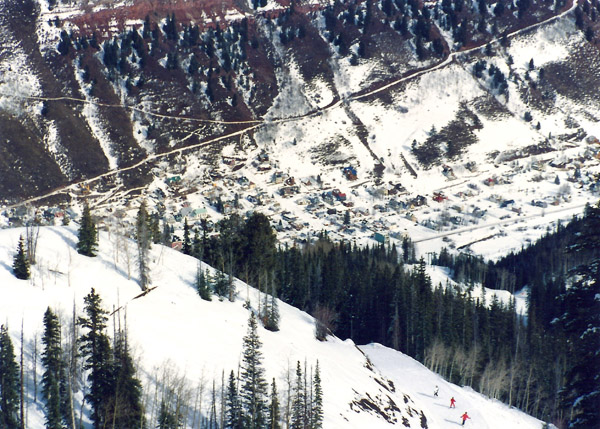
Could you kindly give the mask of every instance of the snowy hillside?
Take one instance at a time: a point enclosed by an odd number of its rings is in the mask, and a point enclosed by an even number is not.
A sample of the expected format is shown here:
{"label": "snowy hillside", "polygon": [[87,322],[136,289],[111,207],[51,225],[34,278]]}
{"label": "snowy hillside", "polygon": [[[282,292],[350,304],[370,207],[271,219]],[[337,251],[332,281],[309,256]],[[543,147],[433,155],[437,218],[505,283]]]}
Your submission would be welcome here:
{"label": "snowy hillside", "polygon": [[[147,295],[136,298],[140,293],[136,278],[134,243],[113,232],[100,234],[99,256],[91,259],[76,253],[77,232],[71,227],[45,227],[40,230],[36,264],[30,281],[17,280],[12,274],[11,265],[20,234],[25,234],[23,229],[0,230],[0,321],[9,327],[15,350],[19,351],[21,324],[24,332],[27,428],[42,428],[44,419],[39,390],[34,389],[34,380],[40,380],[42,369],[38,360],[35,369],[32,357],[36,340],[39,353],[43,313],[49,305],[59,314],[65,331],[75,307],[78,314],[82,311],[84,297],[92,287],[100,294],[106,310],[120,309],[121,323],[126,323],[135,360],[138,364],[138,375],[144,386],[144,403],[149,421],[154,422],[163,390],[159,385],[167,380],[180,380],[191,400],[203,415],[207,416],[213,380],[219,391],[223,375],[237,369],[241,358],[242,338],[246,333],[249,313],[243,304],[248,298],[254,310],[258,304],[258,292],[238,281],[237,286],[238,295],[236,301],[201,301],[193,286],[197,268],[197,260],[156,244],[151,251],[151,274],[153,289]],[[384,428],[393,425],[416,428],[453,428],[459,421],[458,416],[467,410],[472,417],[467,426],[482,428],[540,428],[542,422],[467,390],[447,383],[408,357],[382,346],[372,345],[357,348],[352,342],[330,337],[325,343],[314,339],[314,321],[309,315],[280,302],[280,332],[272,332],[259,328],[267,380],[276,379],[283,404],[286,400],[288,376],[292,378],[297,360],[311,369],[319,362],[323,383],[325,428]],[[191,412],[186,427],[198,427],[199,417]],[[451,394],[457,399],[457,410],[446,409]],[[440,385],[440,398],[432,398],[434,385]]]}

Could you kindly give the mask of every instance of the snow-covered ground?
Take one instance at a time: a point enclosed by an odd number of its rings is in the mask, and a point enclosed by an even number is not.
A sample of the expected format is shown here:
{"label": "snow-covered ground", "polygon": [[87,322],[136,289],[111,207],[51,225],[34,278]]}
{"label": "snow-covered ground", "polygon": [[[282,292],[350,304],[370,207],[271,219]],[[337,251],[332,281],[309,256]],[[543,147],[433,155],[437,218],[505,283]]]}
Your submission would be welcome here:
{"label": "snow-covered ground", "polygon": [[[90,258],[79,255],[75,250],[77,235],[74,227],[45,227],[40,230],[36,264],[32,270],[32,279],[28,281],[17,280],[11,273],[12,261],[22,229],[5,229],[0,232],[0,321],[8,326],[16,350],[20,350],[20,332],[23,325],[25,353],[27,428],[42,428],[44,421],[40,398],[34,403],[32,347],[36,338],[39,349],[43,313],[48,305],[59,313],[65,328],[75,308],[81,315],[84,297],[93,286],[102,299],[104,308],[110,311],[122,307],[110,320],[109,333],[118,313],[128,329],[129,339],[145,391],[144,400],[149,420],[155,418],[160,397],[156,397],[154,382],[169,373],[171,379],[182,378],[194,396],[202,386],[202,413],[207,414],[212,380],[220,387],[222,375],[237,369],[241,358],[242,338],[247,332],[248,311],[243,304],[248,298],[254,310],[258,304],[257,291],[240,282],[236,282],[238,295],[235,301],[201,301],[193,287],[198,261],[157,244],[151,249],[151,277],[154,290],[139,299],[134,243],[120,236],[117,230],[101,233],[98,257]],[[468,411],[472,418],[466,425],[478,428],[540,428],[542,423],[518,411],[457,386],[449,384],[414,361],[398,352],[375,345],[358,348],[351,342],[329,337],[325,343],[314,339],[314,321],[309,315],[280,302],[281,330],[275,333],[259,328],[267,379],[275,378],[284,404],[288,374],[293,374],[297,360],[310,369],[319,361],[324,393],[325,428],[383,428],[391,426],[382,416],[359,409],[355,404],[366,398],[384,408],[393,401],[401,411],[389,411],[390,420],[403,427],[403,417],[414,428],[421,428],[421,410],[431,428],[454,427],[463,411]],[[458,408],[452,411],[446,407],[451,394],[456,398]],[[431,397],[435,384],[440,386],[440,398]],[[375,367],[370,367],[363,353],[367,354]],[[37,375],[39,380],[42,371],[38,358]]]}
{"label": "snow-covered ground", "polygon": [[[198,147],[228,141],[222,154],[246,160],[234,166],[201,164],[202,155],[186,149],[186,165],[175,167],[164,161],[169,154],[154,154],[153,141],[147,139],[140,118],[134,123],[136,140],[148,153],[147,161],[156,162],[156,179],[146,190],[151,210],[164,203],[170,220],[184,207],[206,208],[212,222],[220,219],[206,195],[217,191],[224,202],[239,196],[242,214],[255,210],[265,212],[279,228],[278,238],[283,241],[305,240],[324,230],[334,239],[374,245],[373,232],[389,235],[391,243],[398,243],[398,236],[407,233],[416,244],[419,256],[438,251],[443,246],[495,259],[536,239],[558,223],[581,213],[585,204],[597,201],[599,193],[590,189],[600,172],[600,145],[585,140],[581,135],[600,135],[600,126],[592,118],[593,103],[586,107],[558,95],[551,113],[535,111],[520,92],[527,72],[535,82],[542,67],[569,60],[569,55],[587,43],[569,15],[513,36],[507,49],[494,44],[495,56],[485,58],[488,64],[494,63],[508,77],[511,72],[520,78],[508,78],[509,97],[495,94],[499,106],[492,106],[487,70],[481,79],[474,78],[471,67],[480,58],[475,51],[456,53],[438,65],[393,82],[371,94],[356,96],[357,91],[378,83],[369,80],[378,64],[362,60],[354,67],[336,54],[332,56],[333,83],[319,78],[307,83],[294,59],[286,57],[286,50],[275,40],[276,54],[285,66],[277,72],[279,95],[262,123],[253,124],[247,139],[237,132],[226,137],[226,127],[216,129]],[[452,169],[454,177],[443,176],[441,164],[428,169],[420,166],[411,151],[412,140],[422,143],[434,127],[438,131],[456,118],[456,113],[466,107],[481,120],[482,127],[473,131],[479,141],[467,148],[459,158],[443,161]],[[26,57],[2,24],[0,32],[15,50],[1,62],[0,107],[17,114],[24,108],[18,97],[2,95],[41,96],[38,78],[30,73]],[[87,196],[98,216],[110,216],[116,206],[126,207],[131,197],[119,187],[99,197],[92,188],[100,182],[92,179],[80,188],[76,185],[56,192],[73,192],[71,196],[77,201],[77,192],[91,184],[92,194]],[[58,28],[48,23],[53,15],[65,18],[77,10],[65,5],[49,10],[47,0],[40,0],[41,11],[38,33],[42,51],[57,48]],[[93,134],[100,142],[112,170],[106,176],[118,177],[117,159],[112,153],[106,130],[92,104],[82,111]],[[44,139],[47,148],[68,177],[72,170],[54,124],[48,122]],[[275,170],[295,178],[300,193],[285,197],[280,195],[282,185],[271,181]],[[349,207],[337,202],[323,205],[322,192],[337,189],[346,194]],[[520,157],[519,150],[547,140],[552,152]],[[269,153],[272,171],[258,171],[254,162],[261,151]],[[174,174],[183,177],[179,186],[172,193],[163,181]],[[354,166],[359,179],[347,182],[340,168]],[[414,208],[409,201],[418,195],[426,196],[429,204]],[[306,198],[316,198],[322,206],[314,210],[307,210]],[[235,182],[244,175],[253,185],[244,189]],[[381,162],[384,168],[381,179],[374,178],[373,170]],[[205,179],[210,169],[216,170],[224,179]],[[446,199],[439,203],[432,200],[435,192],[443,192]],[[530,109],[535,120],[526,123],[522,114]],[[351,213],[349,226],[341,224],[346,210]],[[392,195],[387,192],[400,183],[404,190]],[[10,213],[0,217],[0,225],[8,226]],[[293,225],[281,217],[286,212],[296,219]],[[180,234],[184,219],[171,223]],[[154,108],[148,100],[140,104],[148,112]],[[390,207],[392,202],[408,203],[402,209]],[[415,169],[416,178],[408,170],[402,157]],[[357,131],[356,119],[364,126],[364,136]],[[577,133],[579,126],[583,132],[569,139],[558,136]],[[320,175],[325,185],[316,187],[316,177]],[[529,70],[529,60],[535,57],[535,70]],[[252,202],[260,192],[263,205]],[[325,109],[309,116],[298,117],[316,109]],[[475,170],[466,169],[467,161],[477,165]],[[153,198],[159,188],[165,199]],[[490,179],[498,180],[491,187],[483,184]],[[42,124],[46,122],[39,113],[35,114]],[[269,0],[267,10],[277,5]],[[240,145],[231,141],[240,135]],[[578,125],[566,125],[567,118]],[[34,109],[41,110],[41,101]]]}
{"label": "snow-covered ground", "polygon": [[[540,428],[542,424],[539,420],[513,409],[498,401],[486,397],[469,388],[463,388],[447,382],[442,378],[430,372],[422,364],[403,354],[379,344],[370,344],[359,347],[369,358],[375,366],[397,385],[401,386],[414,399],[417,406],[425,411],[430,428],[454,428],[462,423],[461,417],[466,411],[470,418],[466,420],[465,427],[481,429],[522,429],[531,427]],[[450,400],[454,396],[456,408],[450,408]],[[438,397],[434,396],[435,385],[439,387]]]}

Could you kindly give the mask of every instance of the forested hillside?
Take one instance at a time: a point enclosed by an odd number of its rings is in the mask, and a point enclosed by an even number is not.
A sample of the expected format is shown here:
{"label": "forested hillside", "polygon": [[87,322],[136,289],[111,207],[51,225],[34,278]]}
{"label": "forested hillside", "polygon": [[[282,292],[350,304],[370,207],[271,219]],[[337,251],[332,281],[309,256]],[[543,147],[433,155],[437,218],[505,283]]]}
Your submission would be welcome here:
{"label": "forested hillside", "polygon": [[[508,97],[524,97],[529,122],[542,120],[566,100],[582,107],[593,104],[597,78],[594,69],[598,2],[582,1],[580,6],[562,0],[537,2],[478,1],[448,0],[424,4],[413,0],[362,1],[314,3],[300,1],[220,2],[135,2],[9,0],[0,9],[0,30],[5,40],[0,97],[7,108],[0,117],[0,125],[13,135],[2,148],[5,163],[0,164],[2,200],[11,202],[48,193],[81,182],[102,193],[119,184],[130,190],[148,186],[154,174],[170,170],[156,161],[164,161],[170,168],[183,169],[194,164],[187,154],[208,168],[215,168],[224,147],[237,142],[241,151],[269,143],[289,120],[308,117],[351,97],[360,97],[400,79],[415,77],[425,70],[450,65],[451,56],[460,53],[461,66],[469,75],[476,62],[480,68],[473,73],[481,91],[495,98],[486,109],[476,107],[469,115],[508,111],[519,118],[523,107],[510,105]],[[563,64],[560,57],[546,69],[541,61],[533,61],[531,70],[524,78],[508,51],[512,37],[522,30],[566,13],[573,6],[576,24],[568,39],[581,40],[581,53]],[[345,104],[344,113],[352,124],[315,141],[301,141],[325,169],[337,163],[334,147],[342,147],[346,161],[357,160],[365,148],[371,156],[363,161],[365,174],[379,176],[384,168],[399,162],[372,145],[377,124],[364,115],[360,105]],[[421,138],[434,124],[424,124],[418,135],[400,143],[408,148],[415,139],[414,157],[425,166],[456,157],[477,141],[468,118],[459,113],[439,134],[423,142]],[[407,109],[393,96],[402,86],[365,99],[370,102],[383,101],[382,109],[391,112]],[[576,74],[588,96],[560,85],[564,73]],[[545,124],[544,134],[561,135],[562,123]],[[579,128],[586,115],[568,119],[569,128]],[[477,95],[465,94],[458,103],[473,103]],[[32,170],[29,164],[44,164],[43,175]],[[493,82],[481,75],[488,63]],[[61,202],[69,199],[69,191],[59,192]],[[442,136],[451,140],[447,152]]]}
{"label": "forested hillside", "polygon": [[[241,277],[285,301],[314,315],[326,328],[342,338],[350,338],[360,344],[379,342],[416,358],[451,381],[467,385],[542,418],[560,424],[571,420],[574,391],[564,383],[574,383],[572,371],[582,371],[579,353],[588,348],[598,350],[598,339],[593,329],[589,333],[591,342],[581,349],[576,346],[585,318],[591,317],[591,327],[597,322],[596,311],[600,309],[593,291],[598,289],[597,274],[599,248],[595,236],[600,208],[588,207],[584,216],[549,233],[539,241],[518,253],[488,264],[473,256],[450,257],[446,249],[433,258],[434,263],[448,266],[462,283],[432,284],[424,259],[415,262],[411,241],[406,239],[402,249],[379,247],[360,248],[348,243],[333,243],[324,236],[318,237],[315,242],[301,247],[276,247],[267,228],[247,227],[261,218],[255,215],[246,221],[230,217],[217,225],[219,233],[200,246],[204,259],[225,271]],[[502,303],[495,295],[489,303],[473,290],[485,286],[494,289],[504,286],[512,291],[529,290],[527,314],[518,314],[514,301]],[[254,268],[248,272],[247,249],[259,242],[264,246],[263,260],[250,264]],[[597,373],[598,360],[594,357],[584,364],[590,377]],[[579,295],[585,296],[580,315],[569,308]]]}

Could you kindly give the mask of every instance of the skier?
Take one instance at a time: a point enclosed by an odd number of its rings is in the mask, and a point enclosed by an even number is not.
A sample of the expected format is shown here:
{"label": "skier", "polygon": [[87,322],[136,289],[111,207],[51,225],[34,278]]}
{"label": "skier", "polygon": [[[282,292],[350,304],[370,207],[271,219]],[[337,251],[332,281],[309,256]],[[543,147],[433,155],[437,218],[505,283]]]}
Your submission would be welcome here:
{"label": "skier", "polygon": [[462,419],[462,425],[464,426],[465,423],[467,419],[470,419],[470,415],[469,417],[466,411],[465,412],[461,417]]}
{"label": "skier", "polygon": [[434,392],[434,397],[438,397],[439,389],[439,388],[436,384]]}
{"label": "skier", "polygon": [[454,398],[455,397],[451,397],[450,404],[450,408],[455,408],[455,402],[456,402]]}

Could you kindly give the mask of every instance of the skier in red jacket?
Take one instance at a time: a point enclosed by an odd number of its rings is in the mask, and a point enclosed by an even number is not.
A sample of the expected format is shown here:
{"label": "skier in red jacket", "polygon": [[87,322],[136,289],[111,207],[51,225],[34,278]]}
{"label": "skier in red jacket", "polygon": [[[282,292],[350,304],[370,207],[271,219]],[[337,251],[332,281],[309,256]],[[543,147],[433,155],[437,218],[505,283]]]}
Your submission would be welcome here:
{"label": "skier in red jacket", "polygon": [[462,419],[462,425],[464,426],[465,423],[467,419],[470,419],[470,415],[469,417],[466,411],[465,412],[461,417]]}
{"label": "skier in red jacket", "polygon": [[451,397],[450,404],[450,408],[455,408],[455,402],[456,402],[454,398],[455,397]]}

